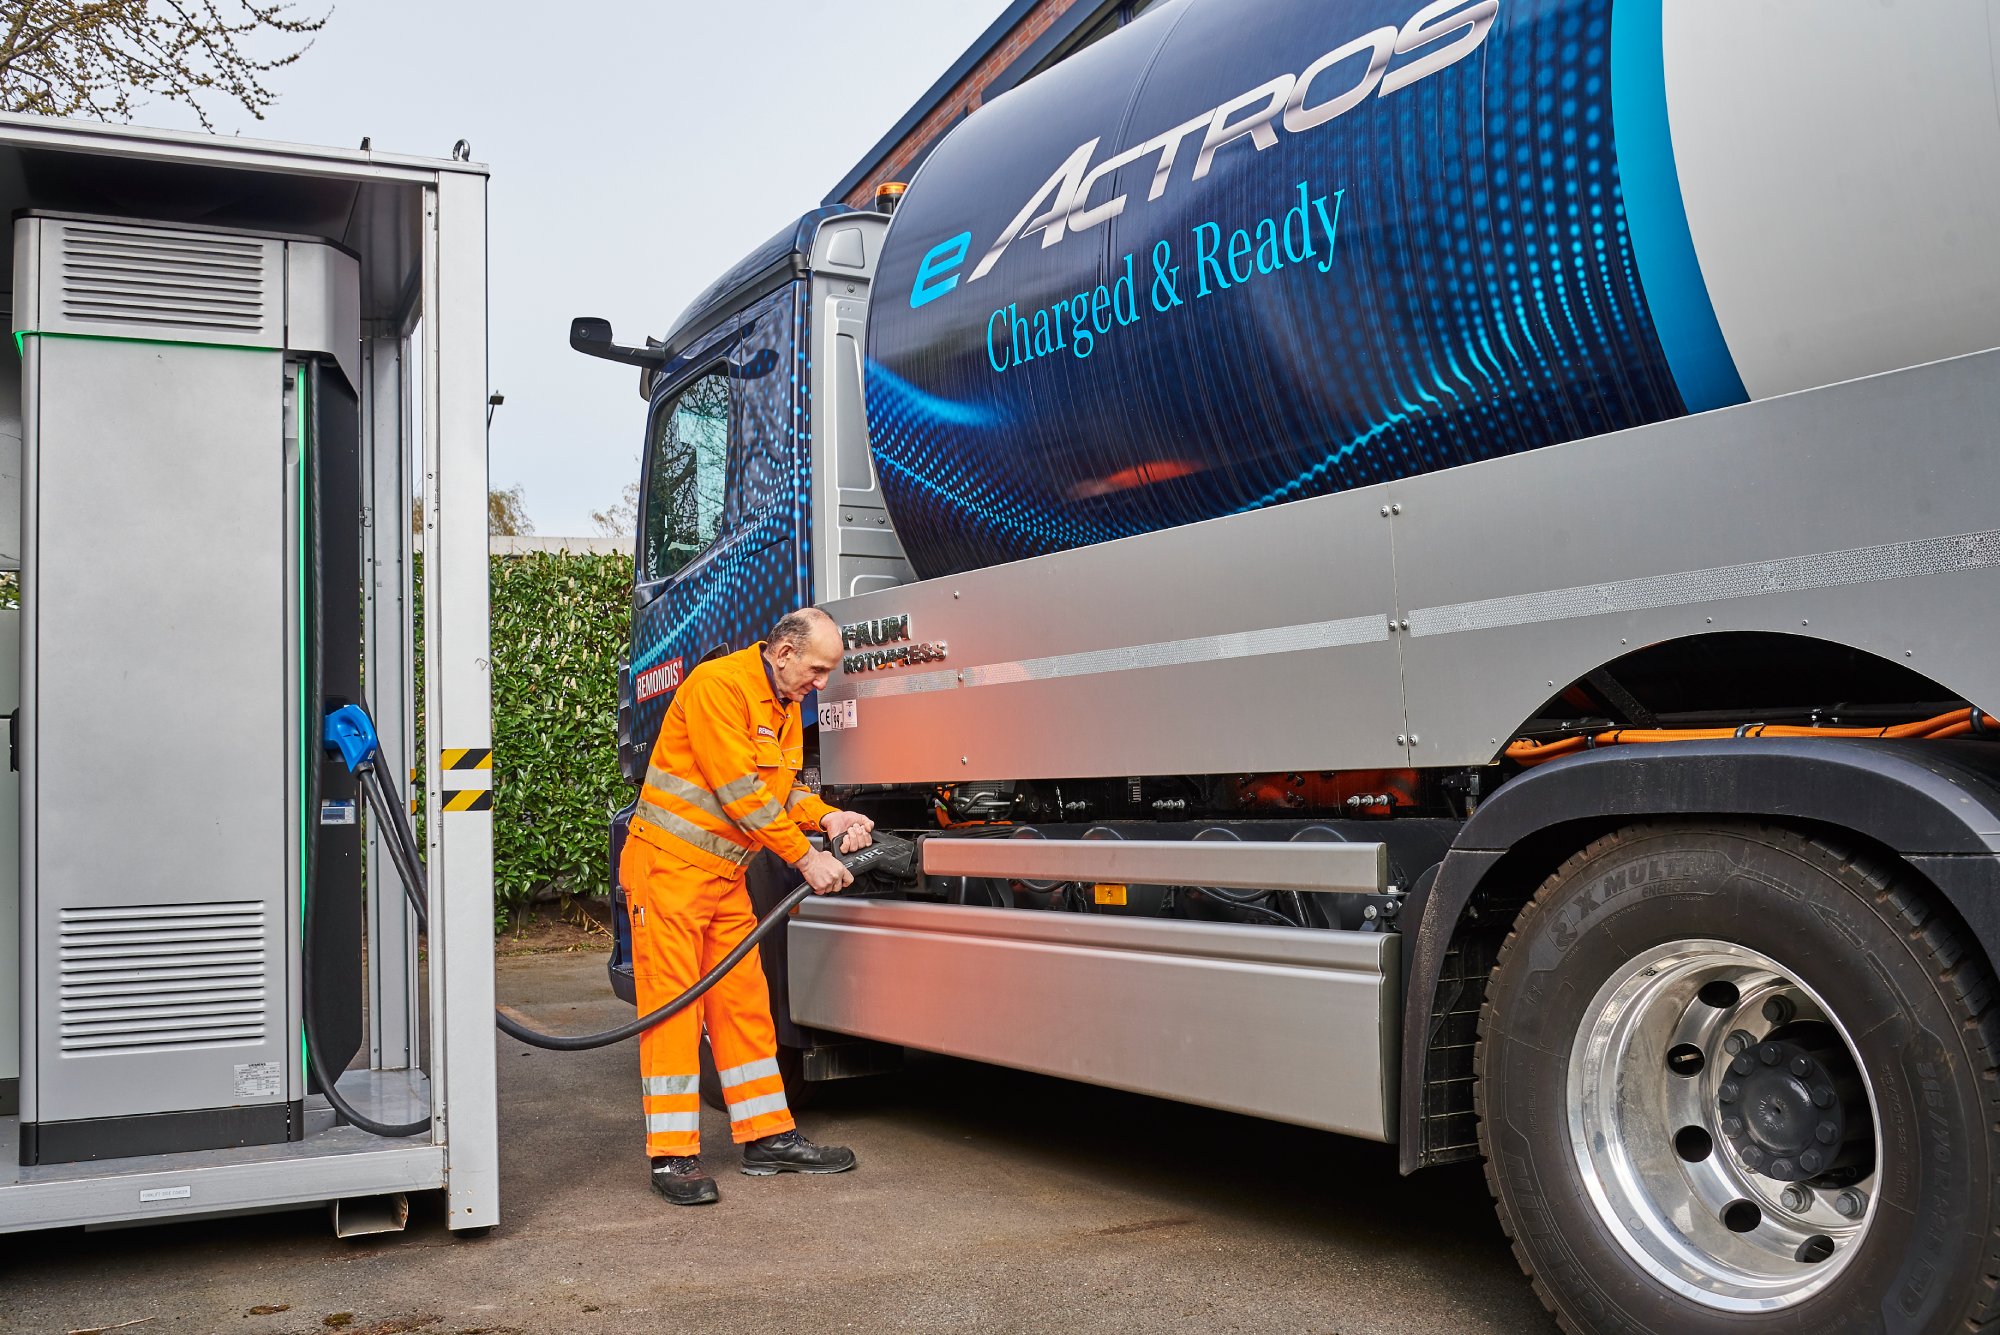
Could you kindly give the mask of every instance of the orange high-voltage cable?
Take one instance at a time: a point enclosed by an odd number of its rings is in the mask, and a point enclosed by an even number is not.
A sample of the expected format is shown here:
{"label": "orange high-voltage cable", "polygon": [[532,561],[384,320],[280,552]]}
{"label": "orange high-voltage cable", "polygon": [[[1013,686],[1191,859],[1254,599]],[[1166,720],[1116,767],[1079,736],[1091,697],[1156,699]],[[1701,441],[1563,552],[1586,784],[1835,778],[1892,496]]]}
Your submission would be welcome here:
{"label": "orange high-voltage cable", "polygon": [[1969,707],[1923,720],[1881,727],[1815,727],[1799,725],[1748,724],[1735,728],[1675,729],[1619,728],[1593,734],[1571,736],[1548,742],[1517,740],[1507,746],[1504,757],[1529,767],[1582,750],[1608,745],[1662,743],[1681,741],[1761,737],[1800,738],[1827,737],[1897,738],[1933,740],[1983,732],[1994,717]]}

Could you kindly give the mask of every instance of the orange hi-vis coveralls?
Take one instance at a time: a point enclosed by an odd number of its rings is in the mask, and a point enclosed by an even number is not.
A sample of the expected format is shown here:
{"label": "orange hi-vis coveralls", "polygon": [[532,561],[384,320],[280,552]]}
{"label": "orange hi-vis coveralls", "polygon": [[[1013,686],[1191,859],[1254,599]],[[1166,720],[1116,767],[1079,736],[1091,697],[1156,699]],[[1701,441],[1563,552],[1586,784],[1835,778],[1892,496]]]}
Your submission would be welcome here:
{"label": "orange hi-vis coveralls", "polygon": [[[759,644],[697,666],[680,685],[663,721],[622,856],[619,876],[627,894],[638,1010],[642,1014],[664,1005],[691,985],[748,935],[757,920],[745,884],[745,865],[762,848],[793,864],[811,851],[801,827],[815,829],[834,809],[794,782],[804,752],[799,706],[777,699]],[[706,1028],[737,1144],[793,1129],[776,1057],[777,1045],[765,978],[755,949],[701,999],[641,1036],[640,1061],[649,1156],[689,1156],[699,1153],[699,1037]]]}

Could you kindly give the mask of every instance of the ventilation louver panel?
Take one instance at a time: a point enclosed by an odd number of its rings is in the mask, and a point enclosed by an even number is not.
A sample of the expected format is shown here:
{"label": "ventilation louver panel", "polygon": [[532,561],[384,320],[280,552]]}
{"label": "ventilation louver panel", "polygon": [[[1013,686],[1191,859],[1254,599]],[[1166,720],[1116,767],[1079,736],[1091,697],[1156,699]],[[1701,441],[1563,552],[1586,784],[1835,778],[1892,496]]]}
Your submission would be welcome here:
{"label": "ventilation louver panel", "polygon": [[102,331],[208,333],[219,341],[264,337],[273,326],[267,242],[206,234],[159,232],[68,223],[62,228],[60,306],[64,326]]}
{"label": "ventilation louver panel", "polygon": [[60,916],[60,1043],[64,1053],[165,1051],[263,1042],[267,1031],[265,906],[255,901],[221,903],[63,909]]}

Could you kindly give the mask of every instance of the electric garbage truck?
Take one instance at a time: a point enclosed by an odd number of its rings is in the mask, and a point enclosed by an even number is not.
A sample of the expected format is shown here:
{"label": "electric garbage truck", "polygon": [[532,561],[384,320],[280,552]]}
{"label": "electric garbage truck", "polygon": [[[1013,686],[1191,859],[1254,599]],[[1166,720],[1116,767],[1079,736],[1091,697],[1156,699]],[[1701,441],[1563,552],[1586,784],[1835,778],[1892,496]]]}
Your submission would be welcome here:
{"label": "electric garbage truck", "polygon": [[[702,659],[752,643],[789,607],[817,601],[840,621],[848,653],[816,705],[807,781],[922,842],[918,869],[893,897],[811,899],[765,955],[793,1083],[879,1069],[906,1047],[953,1054],[1395,1143],[1404,1169],[1482,1159],[1504,1231],[1564,1328],[1583,1332],[1972,1331],[2000,1322],[2000,747],[2000,198],[2000,3],[1782,5],[1711,0],[1171,0],[965,118],[927,157],[894,212],[813,211],[715,282],[662,341],[624,347],[598,319],[572,327],[578,350],[640,367],[648,417],[620,754],[635,784],[674,689]],[[790,885],[783,868],[752,867],[761,905]]]}

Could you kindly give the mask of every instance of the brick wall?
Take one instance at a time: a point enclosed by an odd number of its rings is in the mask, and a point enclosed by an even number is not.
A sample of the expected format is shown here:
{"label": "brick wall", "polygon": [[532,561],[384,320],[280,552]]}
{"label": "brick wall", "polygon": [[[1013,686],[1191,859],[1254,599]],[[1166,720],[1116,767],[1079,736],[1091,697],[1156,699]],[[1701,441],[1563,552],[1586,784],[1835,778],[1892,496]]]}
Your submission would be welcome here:
{"label": "brick wall", "polygon": [[853,189],[843,202],[860,209],[872,205],[876,186],[885,181],[907,180],[912,158],[959,119],[981,105],[990,81],[1014,62],[1061,17],[1076,7],[1094,8],[1101,0],[1041,0],[946,96],[885,155],[880,166]]}

